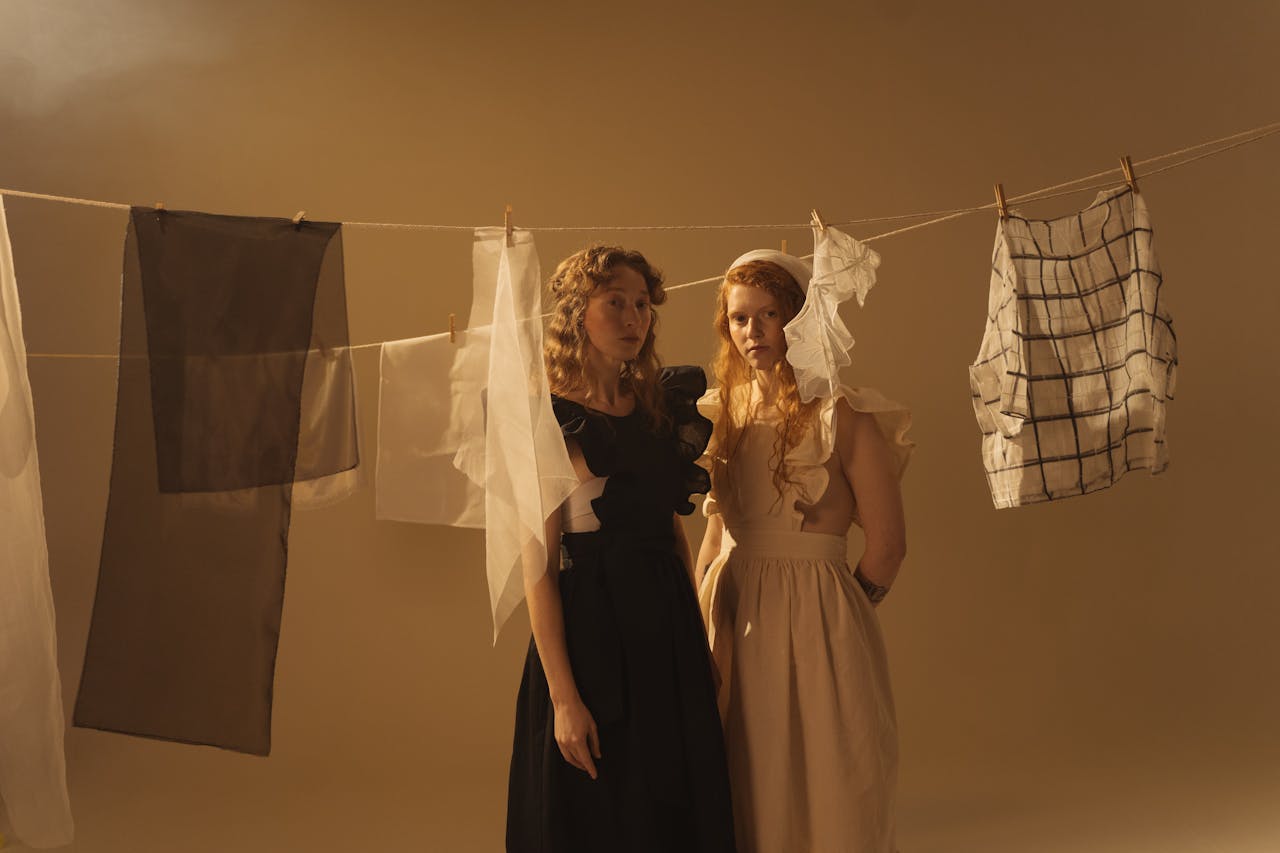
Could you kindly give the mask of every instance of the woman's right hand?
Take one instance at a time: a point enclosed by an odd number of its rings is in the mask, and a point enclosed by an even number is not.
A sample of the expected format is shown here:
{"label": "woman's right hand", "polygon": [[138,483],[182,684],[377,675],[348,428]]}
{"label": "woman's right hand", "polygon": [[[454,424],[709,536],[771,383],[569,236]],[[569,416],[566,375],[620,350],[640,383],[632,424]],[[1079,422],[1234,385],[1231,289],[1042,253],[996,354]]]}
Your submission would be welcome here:
{"label": "woman's right hand", "polygon": [[597,777],[597,771],[593,758],[601,758],[597,727],[592,715],[580,698],[576,696],[571,700],[554,705],[554,734],[561,753],[567,762],[588,774],[594,781]]}

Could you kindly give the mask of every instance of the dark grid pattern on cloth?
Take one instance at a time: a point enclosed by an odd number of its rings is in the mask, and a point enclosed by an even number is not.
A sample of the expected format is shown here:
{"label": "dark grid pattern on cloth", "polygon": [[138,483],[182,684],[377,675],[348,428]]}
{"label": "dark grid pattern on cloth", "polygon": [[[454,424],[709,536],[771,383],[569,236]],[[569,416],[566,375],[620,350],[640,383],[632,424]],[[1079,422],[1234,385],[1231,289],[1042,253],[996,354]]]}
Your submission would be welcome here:
{"label": "dark grid pattern on cloth", "polygon": [[1176,340],[1152,243],[1152,228],[1142,196],[1126,188],[1103,193],[1081,212],[1052,220],[1034,220],[1012,214],[998,225],[993,256],[987,324],[979,353],[969,370],[972,398],[981,432],[984,463],[995,507],[1006,508],[1084,494],[1108,487],[1133,469],[1162,473],[1168,462],[1165,428],[1166,403],[1172,399],[1176,380]]}

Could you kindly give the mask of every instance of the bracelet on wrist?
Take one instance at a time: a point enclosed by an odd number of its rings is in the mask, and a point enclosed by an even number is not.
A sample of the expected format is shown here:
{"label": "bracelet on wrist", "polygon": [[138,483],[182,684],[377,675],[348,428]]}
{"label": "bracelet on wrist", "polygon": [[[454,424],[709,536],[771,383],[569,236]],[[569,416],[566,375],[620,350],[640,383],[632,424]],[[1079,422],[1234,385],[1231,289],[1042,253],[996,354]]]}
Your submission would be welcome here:
{"label": "bracelet on wrist", "polygon": [[885,598],[889,591],[889,587],[876,584],[865,576],[859,566],[854,572],[854,577],[864,592],[871,603],[877,604]]}

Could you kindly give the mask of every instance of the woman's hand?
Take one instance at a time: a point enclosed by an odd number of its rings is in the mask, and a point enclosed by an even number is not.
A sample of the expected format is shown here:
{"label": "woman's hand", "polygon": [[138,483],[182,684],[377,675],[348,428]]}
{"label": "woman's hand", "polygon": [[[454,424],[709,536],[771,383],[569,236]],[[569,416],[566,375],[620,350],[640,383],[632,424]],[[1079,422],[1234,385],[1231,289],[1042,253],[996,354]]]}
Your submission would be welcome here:
{"label": "woman's hand", "polygon": [[598,731],[594,719],[580,697],[575,697],[571,700],[554,706],[554,735],[561,752],[567,762],[588,774],[594,781],[597,777],[597,771],[593,758],[601,758]]}

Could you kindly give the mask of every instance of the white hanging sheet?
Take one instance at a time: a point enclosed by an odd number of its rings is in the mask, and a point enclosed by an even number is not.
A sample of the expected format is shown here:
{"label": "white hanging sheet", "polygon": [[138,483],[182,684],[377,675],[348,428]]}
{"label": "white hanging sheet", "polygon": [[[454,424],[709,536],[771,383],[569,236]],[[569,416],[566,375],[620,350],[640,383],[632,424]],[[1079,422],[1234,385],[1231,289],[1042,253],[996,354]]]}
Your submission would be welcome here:
{"label": "white hanging sheet", "polygon": [[516,229],[509,247],[504,229],[477,229],[473,246],[473,300],[469,328],[454,345],[443,335],[383,345],[377,475],[377,517],[486,529],[486,562],[495,637],[523,598],[525,580],[536,581],[547,569],[544,521],[579,484],[552,409],[542,352],[541,289],[540,272],[532,234]]}
{"label": "white hanging sheet", "polygon": [[378,519],[474,528],[484,527],[484,498],[482,488],[455,467],[452,461],[459,447],[458,435],[451,429],[452,401],[470,394],[478,396],[482,387],[451,375],[452,365],[471,336],[488,335],[487,327],[480,331],[459,331],[456,344],[445,334],[388,342],[381,346],[378,434],[375,481],[376,515]]}
{"label": "white hanging sheet", "polygon": [[0,793],[17,839],[33,847],[54,847],[69,844],[74,834],[65,776],[64,743],[65,722],[56,652],[55,617],[49,574],[34,416],[14,267],[2,197],[0,197]]}

